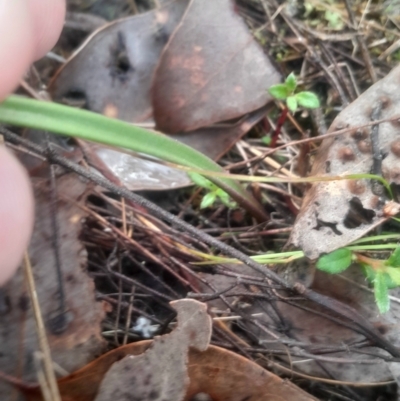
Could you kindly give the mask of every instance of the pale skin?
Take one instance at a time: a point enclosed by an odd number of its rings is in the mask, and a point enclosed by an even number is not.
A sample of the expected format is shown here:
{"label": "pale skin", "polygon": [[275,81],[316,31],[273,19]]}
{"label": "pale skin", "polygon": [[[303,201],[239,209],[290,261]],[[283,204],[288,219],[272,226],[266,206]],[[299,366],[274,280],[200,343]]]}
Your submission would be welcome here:
{"label": "pale skin", "polygon": [[[61,31],[65,14],[65,0],[0,0],[0,101],[15,89],[31,63],[44,55],[56,42]],[[21,262],[23,254],[28,245],[33,225],[34,206],[31,185],[25,170],[12,154],[4,146],[0,145],[0,285],[6,283],[13,275]]]}

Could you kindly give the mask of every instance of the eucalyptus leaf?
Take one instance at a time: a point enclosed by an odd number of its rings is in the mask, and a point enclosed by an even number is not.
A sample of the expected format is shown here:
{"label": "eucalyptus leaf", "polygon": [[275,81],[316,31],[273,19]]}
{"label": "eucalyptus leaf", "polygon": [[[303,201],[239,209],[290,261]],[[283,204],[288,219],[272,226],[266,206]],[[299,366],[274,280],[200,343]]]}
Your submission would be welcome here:
{"label": "eucalyptus leaf", "polygon": [[319,258],[316,265],[317,269],[332,274],[336,274],[340,273],[344,271],[351,265],[352,261],[352,253],[349,249],[345,248],[341,248],[331,253],[325,255]]}

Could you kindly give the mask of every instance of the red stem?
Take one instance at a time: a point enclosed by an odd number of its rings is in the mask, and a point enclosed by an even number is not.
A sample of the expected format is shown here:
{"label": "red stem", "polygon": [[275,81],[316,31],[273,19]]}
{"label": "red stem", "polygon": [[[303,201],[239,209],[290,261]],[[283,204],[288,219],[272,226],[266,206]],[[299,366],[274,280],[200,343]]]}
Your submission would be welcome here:
{"label": "red stem", "polygon": [[275,147],[280,133],[283,125],[286,120],[288,112],[288,109],[285,105],[285,107],[282,111],[277,122],[276,128],[272,136],[271,140],[270,147],[273,148]]}

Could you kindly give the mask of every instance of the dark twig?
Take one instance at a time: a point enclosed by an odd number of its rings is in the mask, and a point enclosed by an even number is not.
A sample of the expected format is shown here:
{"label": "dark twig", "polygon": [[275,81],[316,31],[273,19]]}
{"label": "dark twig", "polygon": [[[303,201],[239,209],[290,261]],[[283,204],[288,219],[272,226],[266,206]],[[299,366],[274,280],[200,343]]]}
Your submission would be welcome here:
{"label": "dark twig", "polygon": [[[285,280],[264,266],[256,262],[246,255],[232,247],[202,232],[151,202],[137,194],[133,193],[127,189],[119,187],[102,177],[87,170],[59,155],[53,152],[49,153],[41,147],[27,140],[22,138],[6,129],[1,128],[0,131],[7,140],[15,143],[22,144],[38,154],[48,156],[50,162],[58,164],[104,187],[119,196],[125,197],[140,206],[144,207],[156,216],[176,226],[208,244],[223,253],[240,261],[249,267],[258,272],[272,281],[281,285],[285,288],[293,290],[322,306],[354,322],[354,329],[364,335],[394,356],[400,356],[400,350],[392,345],[378,333],[375,329],[365,318],[352,308],[332,298],[320,294],[314,291],[305,289],[301,284],[296,283],[292,286]],[[123,280],[129,281],[130,285],[141,285],[130,278],[123,276]],[[163,298],[167,298],[165,295],[157,294]],[[220,298],[227,302],[225,296]]]}
{"label": "dark twig", "polygon": [[[58,296],[59,302],[58,309],[55,316],[52,316],[48,321],[49,329],[55,334],[60,334],[65,331],[68,326],[68,322],[66,314],[66,304],[65,289],[62,270],[62,262],[60,252],[60,233],[58,221],[57,192],[55,168],[57,167],[51,163],[49,167],[50,171],[50,215],[52,230],[52,234],[51,238],[55,262],[55,269],[57,278],[58,290]],[[51,142],[47,136],[46,142],[49,152],[51,148]]]}

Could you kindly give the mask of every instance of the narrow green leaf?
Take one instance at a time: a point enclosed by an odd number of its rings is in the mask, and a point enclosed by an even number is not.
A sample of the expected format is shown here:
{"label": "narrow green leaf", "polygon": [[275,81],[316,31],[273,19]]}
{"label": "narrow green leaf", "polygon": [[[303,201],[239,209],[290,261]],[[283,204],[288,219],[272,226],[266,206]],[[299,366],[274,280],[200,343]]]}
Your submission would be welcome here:
{"label": "narrow green leaf", "polygon": [[377,272],[374,282],[374,288],[375,300],[377,304],[379,310],[381,314],[388,312],[390,308],[390,301],[388,293],[388,289],[385,278],[383,272]]}
{"label": "narrow green leaf", "polygon": [[[374,283],[377,273],[372,267],[368,265],[363,263],[362,265],[364,273],[368,282],[372,284],[374,284]],[[396,288],[400,285],[397,284],[386,270],[388,268],[384,268],[386,272],[383,272],[383,276],[384,276],[387,288],[390,289]]]}
{"label": "narrow green leaf", "polygon": [[300,92],[295,95],[298,103],[300,106],[311,109],[313,108],[317,108],[321,105],[318,98],[314,93],[306,91],[302,91],[304,92]]}
{"label": "narrow green leaf", "polygon": [[289,93],[293,93],[297,85],[297,80],[294,73],[293,72],[289,74],[285,81],[285,85]]}
{"label": "narrow green leaf", "polygon": [[289,110],[293,113],[297,110],[298,104],[298,103],[295,96],[290,96],[286,99],[286,103]]}
{"label": "narrow green leaf", "polygon": [[216,189],[216,186],[209,180],[201,175],[197,173],[192,172],[188,172],[188,174],[190,178],[194,183],[200,187],[211,190]]}
{"label": "narrow green leaf", "polygon": [[261,139],[261,142],[267,146],[269,146],[271,144],[272,138],[272,137],[268,135],[269,136],[265,135],[267,136],[263,136]]}
{"label": "narrow green leaf", "polygon": [[386,272],[397,286],[400,286],[400,268],[396,267],[386,267],[385,272],[386,270]]}
{"label": "narrow green leaf", "polygon": [[290,94],[285,84],[278,84],[271,86],[268,90],[268,92],[275,98],[279,100],[283,100],[287,98]]}
{"label": "narrow green leaf", "polygon": [[349,249],[345,248],[341,248],[319,258],[317,262],[316,266],[319,270],[327,272],[327,273],[336,274],[340,273],[344,271],[351,265],[352,261],[352,253]]}
{"label": "narrow green leaf", "polygon": [[400,247],[397,247],[385,263],[385,265],[393,267],[400,267]]}
{"label": "narrow green leaf", "polygon": [[236,208],[237,206],[236,202],[232,201],[229,195],[224,191],[220,189],[217,189],[216,193],[221,202],[226,206],[231,209]]}
{"label": "narrow green leaf", "polygon": [[200,209],[203,209],[209,207],[213,205],[217,197],[216,192],[208,192],[203,198],[200,205]]}
{"label": "narrow green leaf", "polygon": [[[66,135],[114,146],[128,149],[146,154],[174,163],[199,170],[205,170],[213,172],[225,172],[223,168],[201,153],[188,146],[160,133],[144,129],[116,119],[108,118],[99,114],[55,103],[26,98],[21,96],[14,95],[9,97],[0,104],[0,121],[8,124],[47,131],[57,134]],[[225,191],[242,206],[262,221],[266,216],[260,204],[236,181],[232,179],[215,177],[210,180]]]}
{"label": "narrow green leaf", "polygon": [[375,270],[369,265],[365,263],[361,263],[361,267],[363,268],[364,275],[365,275],[368,282],[372,284],[374,282],[376,274]]}

